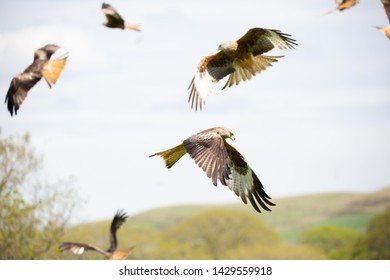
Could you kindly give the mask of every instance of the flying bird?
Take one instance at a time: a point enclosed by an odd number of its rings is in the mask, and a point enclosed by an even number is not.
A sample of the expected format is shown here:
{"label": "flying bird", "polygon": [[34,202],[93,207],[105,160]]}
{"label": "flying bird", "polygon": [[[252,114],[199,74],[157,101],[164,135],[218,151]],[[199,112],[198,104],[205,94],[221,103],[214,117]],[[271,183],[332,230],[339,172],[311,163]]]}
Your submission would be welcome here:
{"label": "flying bird", "polygon": [[116,9],[111,6],[111,5],[104,3],[102,5],[102,10],[105,16],[106,16],[107,22],[104,22],[103,25],[110,28],[116,28],[125,29],[125,28],[137,31],[141,31],[140,27],[138,25],[134,25],[126,24],[125,23],[124,19],[120,16]]}
{"label": "flying bird", "polygon": [[80,255],[87,251],[95,251],[103,255],[111,260],[122,260],[126,259],[129,254],[133,249],[134,247],[129,248],[125,250],[119,251],[117,249],[118,243],[117,239],[116,232],[122,225],[125,221],[128,216],[126,214],[123,210],[118,210],[113,219],[110,228],[110,246],[106,251],[94,245],[82,243],[70,242],[63,242],[59,247],[62,253],[65,251]]}
{"label": "flying bird", "polygon": [[34,62],[26,68],[23,73],[16,75],[12,80],[9,89],[5,98],[5,103],[7,103],[7,108],[11,115],[16,114],[30,89],[43,77],[44,77],[50,88],[55,84],[64,69],[68,55],[65,54],[58,58],[50,60],[51,57],[60,47],[54,44],[48,44],[43,47],[38,49],[34,53]]}
{"label": "flying bird", "polygon": [[329,14],[337,10],[342,11],[346,9],[352,8],[354,6],[358,3],[359,3],[359,0],[335,0],[337,7],[324,14]]}
{"label": "flying bird", "polygon": [[285,34],[278,30],[274,30],[261,28],[252,28],[243,35],[240,39],[220,44],[218,48],[219,52],[205,57],[199,63],[195,74],[189,86],[189,97],[188,102],[191,102],[191,108],[195,107],[196,110],[204,105],[215,84],[223,78],[230,75],[225,85],[222,89],[236,85],[243,81],[250,80],[251,78],[276,62],[283,56],[267,56],[263,54],[275,48],[283,49],[292,48],[296,45],[295,40],[291,38],[289,34]]}
{"label": "flying bird", "polygon": [[[382,3],[388,18],[388,19],[390,23],[390,0],[381,0]],[[386,26],[378,27],[375,27],[379,30],[383,32],[384,32],[385,36],[390,39],[390,25]]]}
{"label": "flying bird", "polygon": [[230,139],[234,140],[234,134],[226,128],[222,127],[215,127],[203,131],[189,137],[181,144],[168,150],[156,153],[149,157],[156,156],[162,157],[167,167],[170,168],[187,152],[195,162],[207,175],[216,187],[218,179],[222,185],[228,186],[246,205],[249,199],[251,204],[256,211],[261,212],[260,208],[268,211],[272,211],[267,205],[272,206],[276,205],[269,200],[271,199],[265,192],[261,182],[240,153],[233,147],[227,143],[226,139]]}

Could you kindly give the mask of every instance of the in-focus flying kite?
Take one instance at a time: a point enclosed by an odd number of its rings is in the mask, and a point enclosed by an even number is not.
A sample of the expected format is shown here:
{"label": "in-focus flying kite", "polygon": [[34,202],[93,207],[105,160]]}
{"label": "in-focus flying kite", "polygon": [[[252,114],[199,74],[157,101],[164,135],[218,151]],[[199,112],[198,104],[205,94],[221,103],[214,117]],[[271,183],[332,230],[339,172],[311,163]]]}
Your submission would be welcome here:
{"label": "in-focus flying kite", "polygon": [[[390,23],[390,0],[381,0],[382,3],[386,13],[387,17]],[[384,32],[385,36],[390,39],[390,25],[386,25],[388,26],[376,27],[376,28],[381,31]]]}
{"label": "in-focus flying kite", "polygon": [[162,157],[167,167],[171,168],[186,152],[194,159],[196,164],[205,172],[216,187],[218,179],[222,185],[228,186],[246,205],[249,200],[255,210],[261,212],[260,208],[268,211],[272,210],[267,206],[274,206],[275,204],[271,202],[269,197],[264,190],[261,182],[240,153],[225,140],[229,138],[234,140],[234,136],[231,131],[223,127],[214,127],[198,133],[184,140],[182,144],[168,150],[151,155],[151,157],[156,155]]}
{"label": "in-focus flying kite", "polygon": [[116,9],[111,6],[111,5],[104,3],[102,5],[102,10],[105,16],[106,16],[107,22],[104,22],[103,25],[110,28],[116,28],[125,29],[125,28],[137,31],[141,31],[140,27],[138,25],[134,25],[126,24],[125,23],[124,19],[120,16]]}
{"label": "in-focus flying kite", "polygon": [[295,40],[289,37],[290,35],[282,33],[281,31],[261,28],[251,28],[246,34],[236,41],[230,41],[219,45],[217,53],[203,58],[198,65],[197,70],[189,86],[189,97],[188,102],[191,102],[191,108],[195,107],[196,110],[204,105],[215,84],[226,76],[230,76],[222,89],[236,85],[251,78],[276,62],[283,56],[267,56],[263,54],[275,48],[283,49],[292,48],[296,45]]}
{"label": "in-focus flying kite", "polygon": [[63,252],[65,251],[80,255],[87,251],[94,251],[99,253],[105,256],[111,260],[122,260],[126,259],[129,254],[133,249],[134,247],[129,248],[125,250],[119,251],[117,249],[118,244],[117,239],[116,232],[122,225],[126,221],[127,215],[123,211],[119,210],[115,215],[112,221],[110,228],[110,247],[106,250],[101,249],[97,246],[89,244],[72,242],[63,242],[58,248]]}
{"label": "in-focus flying kite", "polygon": [[50,88],[58,80],[66,63],[68,57],[67,53],[58,58],[50,60],[51,57],[60,47],[54,44],[48,44],[43,47],[36,50],[34,54],[34,62],[26,68],[23,73],[16,75],[12,80],[8,91],[5,100],[8,110],[12,116],[17,114],[18,109],[26,97],[30,89],[43,77],[44,77]]}
{"label": "in-focus flying kite", "polygon": [[357,4],[358,2],[359,4],[359,0],[335,0],[337,7],[324,14],[329,14],[337,10],[342,11],[351,8]]}

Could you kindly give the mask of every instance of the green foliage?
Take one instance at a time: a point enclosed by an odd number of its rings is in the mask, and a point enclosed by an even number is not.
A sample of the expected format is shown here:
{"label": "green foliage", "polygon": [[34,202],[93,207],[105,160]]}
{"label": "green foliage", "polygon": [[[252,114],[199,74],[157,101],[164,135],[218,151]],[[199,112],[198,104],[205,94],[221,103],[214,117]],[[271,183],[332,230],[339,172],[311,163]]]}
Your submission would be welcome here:
{"label": "green foliage", "polygon": [[366,231],[359,239],[354,247],[352,255],[352,259],[375,259],[390,260],[390,209],[382,213],[375,216],[370,223]]}
{"label": "green foliage", "polygon": [[205,212],[186,219],[174,226],[164,234],[164,240],[160,245],[156,252],[156,256],[165,259],[181,259],[185,258],[194,259],[224,259],[227,252],[245,245],[258,244],[264,246],[273,246],[279,242],[279,238],[275,232],[261,223],[258,219],[251,215],[240,211],[218,210],[214,210],[209,212]]}
{"label": "green foliage", "polygon": [[354,230],[338,226],[330,225],[324,225],[326,226],[315,227],[308,230],[303,234],[302,239],[302,243],[309,246],[322,250],[325,254],[329,255],[333,259],[344,259],[348,258],[350,249],[354,243],[357,239],[359,234]]}
{"label": "green foliage", "polygon": [[[137,246],[128,259],[241,259],[351,259],[352,245],[337,247],[328,254],[323,249],[300,243],[302,235],[309,229],[332,225],[340,228],[352,230],[350,236],[358,236],[369,224],[371,217],[386,208],[389,203],[390,187],[373,193],[355,194],[325,194],[283,198],[275,202],[279,205],[271,212],[257,213],[245,205],[237,204],[220,206],[212,205],[196,205],[165,207],[150,210],[131,217],[118,233],[119,237],[119,248],[126,248],[132,246]],[[107,246],[107,227],[110,221],[106,221],[106,227],[95,227],[102,222],[81,225],[68,230],[65,239],[90,242],[103,247]],[[251,220],[241,233],[251,242],[241,242],[236,246],[231,246],[229,239],[234,231],[241,228],[236,225]],[[71,254],[61,255],[66,258],[81,259],[97,258],[96,254],[77,256]],[[213,240],[216,253],[212,254],[212,246],[208,246],[207,240]],[[329,207],[329,200],[332,200],[332,207]],[[228,248],[217,249],[224,246]],[[266,240],[271,236],[271,241]]]}
{"label": "green foliage", "polygon": [[42,160],[36,156],[34,149],[31,146],[29,134],[4,138],[0,135],[0,247],[0,259],[28,259],[55,258],[55,253],[50,252],[53,246],[57,244],[73,208],[74,198],[72,191],[68,190],[60,191],[58,187],[65,187],[66,183],[60,182],[54,186],[38,178]]}

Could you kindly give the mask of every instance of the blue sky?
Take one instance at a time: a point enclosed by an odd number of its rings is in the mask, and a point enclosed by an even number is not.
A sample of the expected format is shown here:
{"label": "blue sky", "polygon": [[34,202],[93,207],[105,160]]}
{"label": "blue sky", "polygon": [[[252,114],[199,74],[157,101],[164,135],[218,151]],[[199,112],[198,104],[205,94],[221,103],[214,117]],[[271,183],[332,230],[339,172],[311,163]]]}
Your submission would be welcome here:
{"label": "blue sky", "polygon": [[[291,195],[335,191],[373,191],[390,184],[390,96],[389,80],[390,60],[390,41],[372,26],[389,24],[380,1],[363,1],[352,9],[323,16],[325,12],[335,7],[334,0],[215,1],[133,1],[117,0],[108,2],[116,8],[129,24],[140,24],[142,32],[109,29],[101,25],[105,19],[100,9],[102,1],[3,1],[0,6],[2,12],[0,28],[0,90],[4,99],[12,77],[21,72],[32,62],[34,50],[48,43],[56,43],[63,47],[58,54],[69,52],[68,63],[57,84],[50,90],[43,80],[32,89],[15,117],[11,118],[4,104],[0,108],[0,125],[4,135],[30,133],[36,150],[44,156],[44,171],[48,179],[75,177],[74,186],[87,201],[74,217],[75,221],[109,219],[117,208],[123,208],[130,214],[162,206],[193,203],[229,203],[240,202],[233,192],[222,186],[214,187],[209,179],[188,156],[183,157],[171,170],[166,169],[160,158],[148,158],[150,154],[173,147],[194,133],[215,126],[226,126],[236,134],[236,140],[232,144],[241,152],[263,183],[268,194],[275,199]],[[221,91],[224,81],[215,88],[202,112],[190,111],[187,88],[201,58],[215,52],[221,42],[240,38],[251,27],[278,29],[297,40],[298,46],[292,50],[273,50],[269,55],[286,55],[273,66],[251,80]]]}

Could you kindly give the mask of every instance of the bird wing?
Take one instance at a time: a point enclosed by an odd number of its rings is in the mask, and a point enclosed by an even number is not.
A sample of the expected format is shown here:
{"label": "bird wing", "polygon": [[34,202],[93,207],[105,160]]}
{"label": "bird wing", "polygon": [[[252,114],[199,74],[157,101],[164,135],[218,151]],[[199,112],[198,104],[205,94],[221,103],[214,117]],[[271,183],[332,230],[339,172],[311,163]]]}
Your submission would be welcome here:
{"label": "bird wing", "polygon": [[237,85],[242,81],[250,80],[254,75],[258,74],[277,61],[283,56],[267,56],[261,55],[275,48],[283,49],[294,48],[295,40],[289,37],[290,35],[277,30],[273,30],[260,28],[252,28],[237,41],[237,50],[234,54],[235,56],[231,64],[234,70],[230,75],[228,80],[222,89],[236,85]]}
{"label": "bird wing", "polygon": [[107,252],[96,246],[88,244],[73,242],[63,242],[59,247],[60,251],[63,252],[69,252],[80,255],[84,253],[86,251],[95,251],[107,257],[109,257],[112,255],[108,252]]}
{"label": "bird wing", "polygon": [[225,89],[226,87],[230,87],[234,85],[238,85],[242,81],[250,80],[254,75],[258,74],[274,63],[278,61],[278,59],[284,56],[270,56],[260,55],[256,56],[248,55],[248,57],[244,59],[240,59],[234,60],[232,64],[234,71],[229,76],[229,78],[226,83],[222,89]]}
{"label": "bird wing", "polygon": [[43,77],[44,77],[50,88],[53,84],[55,84],[58,79],[60,76],[65,66],[68,56],[69,55],[65,54],[64,55],[58,58],[46,62],[41,72]]}
{"label": "bird wing", "polygon": [[381,1],[383,5],[389,21],[390,21],[390,0],[381,0]]}
{"label": "bird wing", "polygon": [[29,90],[41,79],[42,75],[32,72],[28,71],[17,75],[12,79],[9,89],[5,98],[5,103],[7,103],[7,107],[12,117],[13,113],[17,114],[18,109],[26,97]]}
{"label": "bird wing", "polygon": [[196,72],[189,86],[189,95],[188,102],[191,102],[191,109],[195,105],[196,111],[198,108],[202,109],[202,106],[206,101],[208,97],[211,93],[214,85],[221,79],[233,72],[234,72],[234,68],[232,64],[233,60],[221,51],[213,55],[207,56],[201,60],[199,64]]}
{"label": "bird wing", "polygon": [[126,220],[126,219],[128,216],[126,214],[123,210],[118,210],[113,219],[110,228],[110,248],[106,251],[110,252],[114,252],[116,250],[117,246],[117,241],[116,232],[122,225]]}
{"label": "bird wing", "polygon": [[107,26],[114,27],[123,27],[124,25],[124,21],[122,17],[120,15],[115,8],[108,4],[104,3],[102,5],[102,10],[107,19]]}
{"label": "bird wing", "polygon": [[246,205],[248,199],[256,211],[261,212],[260,208],[268,211],[272,211],[267,205],[272,206],[276,205],[270,201],[271,198],[265,192],[262,184],[256,175],[247,163],[242,155],[233,147],[224,140],[224,144],[228,153],[231,164],[231,180],[227,180],[227,186],[238,196],[239,196]]}
{"label": "bird wing", "polygon": [[247,53],[251,53],[254,56],[265,53],[275,48],[283,49],[294,48],[294,45],[298,45],[297,44],[294,39],[290,38],[291,35],[283,33],[279,30],[275,30],[259,28],[252,28],[237,41],[237,58],[241,59],[247,55]]}
{"label": "bird wing", "polygon": [[194,159],[196,164],[206,173],[209,178],[211,178],[214,185],[217,186],[217,179],[219,179],[222,184],[226,186],[226,180],[230,179],[230,161],[221,136],[211,130],[206,130],[190,137],[183,141],[183,144],[188,154]]}

